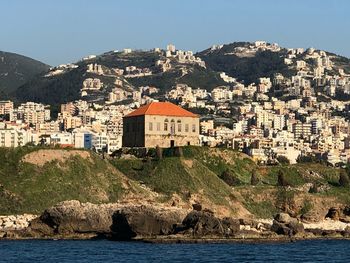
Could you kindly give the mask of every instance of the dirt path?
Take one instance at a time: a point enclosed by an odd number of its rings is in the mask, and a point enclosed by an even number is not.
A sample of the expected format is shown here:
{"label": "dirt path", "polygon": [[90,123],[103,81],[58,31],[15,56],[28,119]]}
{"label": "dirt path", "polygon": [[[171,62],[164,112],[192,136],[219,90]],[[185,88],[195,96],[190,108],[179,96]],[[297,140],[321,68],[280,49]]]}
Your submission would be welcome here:
{"label": "dirt path", "polygon": [[35,151],[25,155],[22,159],[23,162],[25,162],[40,166],[42,166],[48,162],[50,162],[54,160],[59,160],[57,161],[63,162],[74,156],[79,156],[84,159],[87,159],[91,157],[89,152],[86,151],[76,150],[44,149],[40,149],[42,150]]}

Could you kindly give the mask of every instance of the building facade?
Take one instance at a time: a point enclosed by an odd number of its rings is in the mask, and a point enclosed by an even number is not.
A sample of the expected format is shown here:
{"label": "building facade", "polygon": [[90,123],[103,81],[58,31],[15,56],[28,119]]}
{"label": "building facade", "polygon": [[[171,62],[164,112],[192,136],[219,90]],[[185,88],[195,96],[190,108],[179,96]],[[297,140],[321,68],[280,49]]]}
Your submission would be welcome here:
{"label": "building facade", "polygon": [[123,118],[123,138],[122,143],[123,147],[144,147],[148,148],[157,147],[161,147],[165,148],[169,147],[191,145],[199,145],[199,117],[196,115],[178,106],[168,102],[153,102],[130,113]]}

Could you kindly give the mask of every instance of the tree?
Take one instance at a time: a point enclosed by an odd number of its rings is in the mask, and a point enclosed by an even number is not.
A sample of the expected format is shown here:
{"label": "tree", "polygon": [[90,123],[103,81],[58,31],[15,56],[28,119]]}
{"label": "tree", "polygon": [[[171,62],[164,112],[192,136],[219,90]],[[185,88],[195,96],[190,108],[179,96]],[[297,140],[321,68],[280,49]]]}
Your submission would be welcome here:
{"label": "tree", "polygon": [[285,176],[282,170],[279,170],[278,175],[278,186],[284,186],[282,187],[288,186],[290,185],[285,177]]}

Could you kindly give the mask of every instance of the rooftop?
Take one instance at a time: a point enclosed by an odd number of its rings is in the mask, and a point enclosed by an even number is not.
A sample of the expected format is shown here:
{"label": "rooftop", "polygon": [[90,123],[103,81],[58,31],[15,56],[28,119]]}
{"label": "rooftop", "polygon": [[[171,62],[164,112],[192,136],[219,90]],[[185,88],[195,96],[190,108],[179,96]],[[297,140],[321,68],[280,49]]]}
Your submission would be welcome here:
{"label": "rooftop", "polygon": [[147,115],[156,115],[167,116],[188,117],[197,117],[199,116],[186,110],[172,103],[168,102],[152,102],[149,104],[145,105],[126,115],[125,117],[129,117]]}

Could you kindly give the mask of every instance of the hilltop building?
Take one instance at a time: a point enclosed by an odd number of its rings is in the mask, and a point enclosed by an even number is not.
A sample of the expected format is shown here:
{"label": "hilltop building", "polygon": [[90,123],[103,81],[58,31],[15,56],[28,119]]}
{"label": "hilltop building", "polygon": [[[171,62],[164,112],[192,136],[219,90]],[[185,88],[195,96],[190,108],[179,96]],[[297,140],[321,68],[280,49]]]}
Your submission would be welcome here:
{"label": "hilltop building", "polygon": [[169,102],[153,102],[130,113],[123,118],[123,136],[122,143],[123,147],[143,147],[150,148],[158,146],[161,147],[167,147],[191,145],[199,145],[199,116]]}

